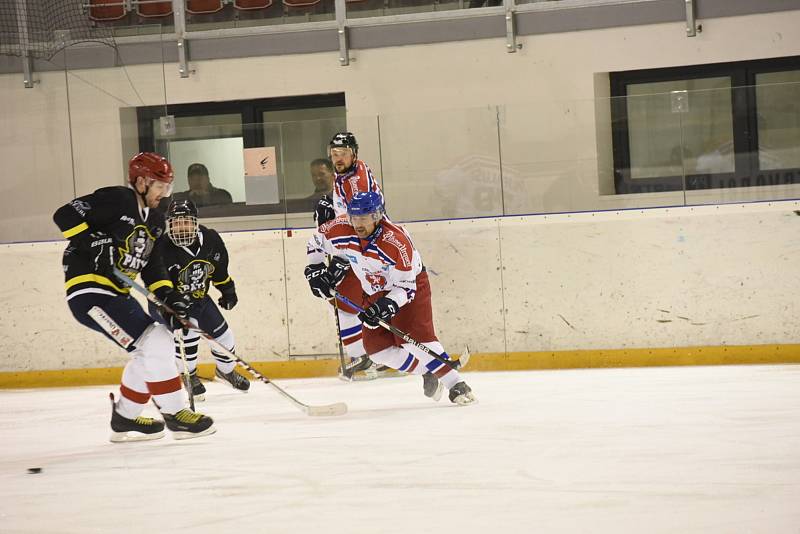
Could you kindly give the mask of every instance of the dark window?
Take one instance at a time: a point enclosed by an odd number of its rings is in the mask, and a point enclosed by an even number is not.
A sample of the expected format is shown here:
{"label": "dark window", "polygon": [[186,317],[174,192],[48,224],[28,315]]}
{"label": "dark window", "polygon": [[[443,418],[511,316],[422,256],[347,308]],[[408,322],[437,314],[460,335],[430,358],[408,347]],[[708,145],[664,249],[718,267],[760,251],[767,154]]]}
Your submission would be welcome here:
{"label": "dark window", "polygon": [[684,190],[711,189],[800,183],[800,56],[776,59],[611,73],[614,166],[616,194]]}
{"label": "dark window", "polygon": [[[189,174],[206,173],[214,194],[199,195],[193,188],[192,198],[197,201],[201,217],[222,217],[252,215],[270,215],[313,212],[314,187],[309,168],[310,161],[326,157],[327,143],[335,132],[346,129],[344,93],[293,97],[170,105],[165,112],[164,105],[137,108],[139,144],[140,150],[154,151],[169,157],[176,174],[174,196],[186,197],[199,180]],[[248,149],[266,149],[274,158],[266,177],[245,176],[245,154]],[[165,121],[166,116],[175,117]]]}

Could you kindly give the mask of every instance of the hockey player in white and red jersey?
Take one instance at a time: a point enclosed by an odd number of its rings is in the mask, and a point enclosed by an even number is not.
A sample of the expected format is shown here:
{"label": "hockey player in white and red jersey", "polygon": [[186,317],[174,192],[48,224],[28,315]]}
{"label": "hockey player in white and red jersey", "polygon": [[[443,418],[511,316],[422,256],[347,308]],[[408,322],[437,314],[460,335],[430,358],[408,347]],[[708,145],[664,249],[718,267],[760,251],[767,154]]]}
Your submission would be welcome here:
{"label": "hockey player in white and red jersey", "polygon": [[477,402],[470,388],[463,380],[454,366],[446,365],[413,345],[405,342],[386,329],[380,327],[379,320],[387,322],[448,360],[449,358],[434,332],[429,280],[420,255],[405,230],[385,217],[382,198],[377,192],[359,192],[354,195],[348,204],[348,214],[340,216],[322,225],[309,243],[308,254],[309,266],[320,265],[327,254],[347,263],[343,268],[328,269],[309,280],[312,291],[318,297],[331,299],[345,272],[352,272],[359,281],[362,291],[357,301],[365,310],[357,315],[367,328],[363,332],[364,347],[374,362],[406,373],[423,375],[425,395],[438,400],[439,382],[449,390],[449,398],[453,403],[465,405]]}
{"label": "hockey player in white and red jersey", "polygon": [[[383,195],[376,179],[368,165],[363,161],[358,159],[358,145],[355,136],[349,132],[339,132],[333,136],[329,144],[329,154],[334,170],[335,177],[333,187],[332,198],[325,196],[320,199],[315,211],[315,220],[318,227],[337,216],[347,214],[347,205],[357,192],[374,192],[383,200]],[[339,320],[341,339],[350,361],[340,372],[343,378],[352,379],[363,370],[365,378],[376,378],[383,370],[369,359],[362,340],[362,324],[357,315],[356,311],[343,302],[337,302],[337,311]],[[357,302],[361,297],[361,285],[354,274],[346,272],[337,290],[352,301]],[[307,268],[306,278],[312,274]]]}

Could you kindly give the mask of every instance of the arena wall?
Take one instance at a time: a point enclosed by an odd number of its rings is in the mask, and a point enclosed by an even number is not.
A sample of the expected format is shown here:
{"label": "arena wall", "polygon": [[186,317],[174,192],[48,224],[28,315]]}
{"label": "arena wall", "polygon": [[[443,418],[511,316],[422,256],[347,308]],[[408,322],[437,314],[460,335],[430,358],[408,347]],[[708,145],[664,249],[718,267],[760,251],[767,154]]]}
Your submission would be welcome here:
{"label": "arena wall", "polygon": [[[435,323],[446,349],[457,354],[467,344],[474,355],[472,369],[552,368],[639,365],[799,362],[796,289],[800,275],[794,267],[800,256],[798,201],[634,210],[413,223],[407,225],[431,275]],[[303,275],[305,244],[311,230],[224,233],[231,258],[231,272],[237,282],[240,304],[226,314],[236,335],[238,351],[248,361],[261,363],[272,376],[333,375],[337,366],[334,322],[328,306],[311,295]],[[0,293],[3,303],[0,319],[0,387],[113,382],[127,356],[120,348],[74,322],[64,301],[60,257],[65,241],[0,245]]]}

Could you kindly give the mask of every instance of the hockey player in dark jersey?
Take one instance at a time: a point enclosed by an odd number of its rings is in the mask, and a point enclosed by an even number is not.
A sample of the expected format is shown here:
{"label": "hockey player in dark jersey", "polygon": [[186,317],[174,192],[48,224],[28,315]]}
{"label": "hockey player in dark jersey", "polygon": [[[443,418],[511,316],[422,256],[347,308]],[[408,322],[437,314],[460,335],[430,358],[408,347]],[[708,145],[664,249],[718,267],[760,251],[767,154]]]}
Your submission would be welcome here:
{"label": "hockey player in dark jersey", "polygon": [[[153,254],[155,267],[143,277],[150,290],[158,296],[169,292],[172,287],[192,301],[189,313],[190,321],[212,336],[223,346],[233,353],[235,343],[233,333],[208,293],[211,283],[220,291],[219,306],[230,311],[238,302],[234,282],[228,272],[228,254],[223,241],[217,232],[198,224],[197,209],[192,200],[173,200],[168,208],[166,217],[167,239],[160,240]],[[203,400],[206,389],[197,376],[197,355],[200,336],[197,332],[182,333],[185,356],[195,400]],[[247,392],[251,384],[246,378],[235,371],[236,362],[228,356],[212,347],[211,351],[216,361],[216,377],[239,391]],[[175,340],[175,352],[180,370],[184,366],[179,341]]]}
{"label": "hockey player in dark jersey", "polygon": [[[138,302],[129,295],[129,289],[113,273],[115,267],[132,279],[151,268],[149,261],[155,244],[165,231],[163,215],[155,210],[161,198],[169,195],[172,187],[173,173],[170,163],[158,154],[142,152],[129,161],[128,186],[105,187],[87,195],[79,197],[59,208],[52,217],[69,242],[63,256],[67,302],[74,317],[83,325],[103,334],[129,353],[130,358],[124,368],[120,389],[120,398],[116,403],[112,393],[111,442],[158,439],[163,436],[165,424],[175,439],[192,438],[214,433],[216,429],[211,418],[185,408],[186,399],[174,364],[172,332],[145,312]],[[191,301],[170,287],[162,296],[167,304],[183,318],[187,316]],[[164,421],[140,416],[151,397],[161,411]]]}

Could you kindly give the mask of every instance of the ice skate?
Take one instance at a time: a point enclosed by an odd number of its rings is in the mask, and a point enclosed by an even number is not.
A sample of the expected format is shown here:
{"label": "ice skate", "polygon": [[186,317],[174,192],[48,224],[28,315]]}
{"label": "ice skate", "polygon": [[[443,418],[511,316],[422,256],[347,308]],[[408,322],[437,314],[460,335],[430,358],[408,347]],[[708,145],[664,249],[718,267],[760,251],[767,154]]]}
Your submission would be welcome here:
{"label": "ice skate", "polygon": [[444,387],[443,385],[433,373],[428,372],[422,375],[423,381],[423,391],[426,397],[433,399],[435,401],[439,401],[443,393]]}
{"label": "ice skate", "polygon": [[167,427],[173,434],[173,438],[177,440],[188,439],[209,435],[215,433],[216,429],[213,425],[213,419],[200,413],[194,412],[188,409],[183,409],[174,414],[162,414]]}
{"label": "ice skate", "polygon": [[471,389],[463,380],[454,385],[449,392],[449,397],[450,401],[461,406],[477,403],[476,397],[472,394]]}
{"label": "ice skate", "polygon": [[236,372],[235,368],[228,373],[222,373],[218,367],[215,371],[216,377],[220,379],[235,389],[242,392],[247,392],[250,387],[250,383],[247,378]]}
{"label": "ice skate", "polygon": [[113,393],[110,396],[112,407],[111,425],[112,433],[110,437],[110,441],[116,443],[135,441],[153,440],[158,439],[164,436],[164,422],[146,417],[137,417],[133,419],[128,419],[119,414],[116,410],[116,405]]}
{"label": "ice skate", "polygon": [[189,373],[190,381],[190,385],[192,392],[193,397],[196,402],[205,400],[206,387],[202,383],[198,375],[196,370]]}

